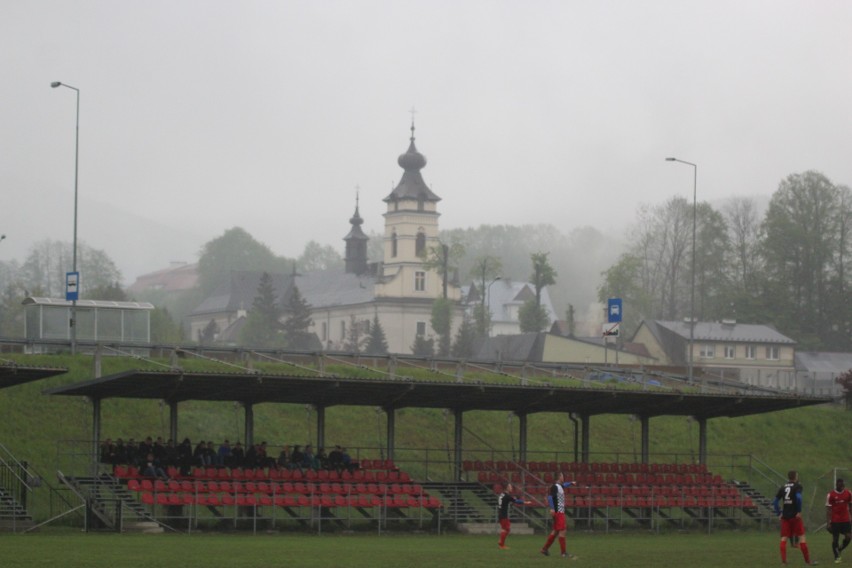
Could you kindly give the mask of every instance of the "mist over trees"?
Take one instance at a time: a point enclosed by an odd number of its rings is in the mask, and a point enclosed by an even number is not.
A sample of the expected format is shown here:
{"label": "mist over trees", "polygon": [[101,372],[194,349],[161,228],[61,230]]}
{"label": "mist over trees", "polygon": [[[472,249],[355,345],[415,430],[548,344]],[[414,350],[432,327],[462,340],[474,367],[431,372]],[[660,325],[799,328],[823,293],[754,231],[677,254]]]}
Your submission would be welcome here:
{"label": "mist over trees", "polygon": [[[848,270],[852,248],[852,193],[847,186],[835,184],[819,172],[809,171],[783,178],[763,213],[754,200],[737,196],[716,207],[702,201],[696,205],[695,256],[692,245],[692,202],[675,196],[663,203],[643,206],[622,243],[620,226],[607,233],[587,226],[564,234],[554,225],[489,225],[440,232],[441,243],[450,243],[445,263],[442,247],[428,251],[425,260],[461,284],[474,284],[481,295],[469,321],[463,321],[464,330],[451,343],[441,310],[433,322],[444,332],[434,344],[421,337],[415,341],[418,353],[469,352],[472,337],[487,335],[491,317],[484,308],[486,289],[495,278],[536,282],[535,271],[529,271],[532,254],[543,254],[557,281],[546,284],[557,313],[569,313],[573,325],[601,315],[591,311],[611,296],[624,298],[624,333],[629,336],[642,319],[682,319],[691,316],[692,265],[695,261],[695,319],[709,321],[732,318],[742,322],[771,324],[798,342],[800,349],[852,351],[852,307]],[[296,260],[277,255],[238,226],[207,242],[199,253],[199,288],[168,297],[160,290],[147,291],[132,299],[152,302],[161,309],[151,333],[172,342],[181,336],[180,321],[234,269],[273,273],[305,272],[342,266],[342,259],[336,247],[310,241]],[[64,297],[65,273],[71,269],[71,244],[48,240],[35,243],[25,261],[0,262],[0,336],[23,336],[23,302],[25,295]],[[118,283],[122,276],[106,253],[79,243],[78,256],[82,297],[97,299],[128,299]],[[373,263],[383,258],[383,235],[371,234],[368,256]],[[291,323],[304,327],[305,307],[293,306],[290,311],[300,314]],[[378,332],[370,350],[383,351],[387,346]]]}
{"label": "mist over trees", "polygon": [[604,274],[597,298],[622,297],[625,304],[625,327],[629,335],[642,319],[678,319],[690,317],[693,259],[695,263],[695,319],[714,322],[729,317],[743,322],[769,324],[799,342],[799,349],[852,351],[852,303],[849,296],[850,227],[852,223],[852,198],[848,187],[835,185],[822,174],[810,171],[786,177],[773,195],[764,218],[759,220],[755,203],[743,198],[732,199],[718,211],[705,202],[697,204],[695,258],[692,249],[692,205],[678,196],[663,204],[643,209],[630,233],[629,248]]}

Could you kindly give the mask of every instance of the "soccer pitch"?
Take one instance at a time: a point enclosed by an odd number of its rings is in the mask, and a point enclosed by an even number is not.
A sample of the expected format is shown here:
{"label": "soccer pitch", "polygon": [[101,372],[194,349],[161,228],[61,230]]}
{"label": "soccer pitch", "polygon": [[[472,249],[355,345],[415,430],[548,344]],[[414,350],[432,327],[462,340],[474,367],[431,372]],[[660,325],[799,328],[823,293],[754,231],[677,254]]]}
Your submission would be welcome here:
{"label": "soccer pitch", "polygon": [[[71,568],[84,567],[135,568],[150,566],[185,568],[267,568],[275,566],[343,567],[498,566],[551,566],[564,564],[593,567],[639,567],[682,566],[698,568],[724,566],[728,568],[780,565],[777,532],[717,532],[713,534],[646,534],[638,533],[612,534],[568,533],[568,550],[580,558],[574,562],[560,557],[558,543],[554,543],[549,558],[538,553],[545,536],[510,536],[507,542],[510,550],[498,550],[496,536],[432,535],[393,534],[380,536],[360,534],[314,535],[274,534],[251,536],[238,534],[148,535],[86,534],[66,529],[26,535],[0,534],[0,564],[3,568],[32,567]],[[832,564],[829,534],[822,532],[809,535],[810,554],[823,565]],[[804,565],[800,550],[788,548],[788,565]],[[852,562],[851,548],[848,561]]]}

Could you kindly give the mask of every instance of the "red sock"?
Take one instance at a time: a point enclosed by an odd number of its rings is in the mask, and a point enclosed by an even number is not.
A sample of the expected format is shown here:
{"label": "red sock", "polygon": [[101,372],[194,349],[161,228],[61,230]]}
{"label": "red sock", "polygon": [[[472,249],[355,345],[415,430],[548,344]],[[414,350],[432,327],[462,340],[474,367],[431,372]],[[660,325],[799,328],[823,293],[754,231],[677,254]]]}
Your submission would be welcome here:
{"label": "red sock", "polygon": [[787,542],[785,541],[781,541],[780,546],[781,559],[783,563],[786,563],[787,558],[786,548]]}
{"label": "red sock", "polygon": [[566,553],[566,539],[563,535],[563,537],[559,537],[559,542],[562,555]]}
{"label": "red sock", "polygon": [[500,536],[499,545],[502,546],[505,544],[505,541],[508,534],[506,531],[501,531]]}
{"label": "red sock", "polygon": [[555,535],[551,534],[550,534],[543,548],[544,550],[548,550],[554,541],[555,539]]}
{"label": "red sock", "polygon": [[807,544],[804,542],[800,542],[799,548],[801,549],[804,559],[806,564],[810,564],[809,552]]}

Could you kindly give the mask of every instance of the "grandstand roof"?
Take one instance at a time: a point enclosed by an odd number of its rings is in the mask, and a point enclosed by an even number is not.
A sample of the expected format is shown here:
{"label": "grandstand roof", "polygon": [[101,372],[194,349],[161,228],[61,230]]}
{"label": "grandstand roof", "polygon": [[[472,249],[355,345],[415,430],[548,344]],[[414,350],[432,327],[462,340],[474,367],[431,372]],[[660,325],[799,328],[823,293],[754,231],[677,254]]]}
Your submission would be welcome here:
{"label": "grandstand roof", "polygon": [[573,412],[583,415],[616,414],[633,414],[642,416],[682,415],[703,418],[744,416],[832,402],[828,398],[788,395],[703,394],[661,390],[648,391],[619,388],[575,388],[547,385],[526,386],[476,382],[425,381],[409,379],[386,380],[286,375],[135,370],[74,384],[48,389],[45,394],[90,397],[94,399],[117,398],[159,399],[171,402],[194,400],[207,401],[237,401],[250,404],[267,403],[311,404],[324,407],[341,405],[378,406],[388,409],[408,407],[511,411],[518,413]]}
{"label": "grandstand roof", "polygon": [[36,367],[18,365],[10,361],[8,362],[0,362],[0,389],[38,380],[66,373],[68,369],[62,368]]}

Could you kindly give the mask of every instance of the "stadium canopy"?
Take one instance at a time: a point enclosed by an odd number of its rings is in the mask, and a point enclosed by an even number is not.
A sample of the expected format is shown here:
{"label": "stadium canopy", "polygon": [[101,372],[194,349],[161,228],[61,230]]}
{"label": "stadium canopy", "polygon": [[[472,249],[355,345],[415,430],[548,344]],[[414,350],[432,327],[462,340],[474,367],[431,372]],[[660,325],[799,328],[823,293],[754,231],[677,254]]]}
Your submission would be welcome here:
{"label": "stadium canopy", "polygon": [[63,374],[68,371],[64,368],[39,367],[31,366],[23,366],[11,361],[0,361],[0,388],[6,388]]}
{"label": "stadium canopy", "polygon": [[198,401],[237,401],[245,404],[276,403],[311,404],[318,407],[349,405],[379,406],[386,409],[407,407],[510,411],[520,414],[544,412],[572,412],[580,415],[627,414],[642,416],[682,415],[700,418],[735,417],[826,403],[832,399],[786,395],[701,394],[660,390],[647,391],[618,388],[574,388],[548,385],[524,386],[477,382],[359,379],[336,376],[276,375],[256,373],[215,373],[172,371],[146,371],[134,370],[47,390],[44,394],[82,396],[94,399],[122,398],[163,400],[167,402]]}
{"label": "stadium canopy", "polygon": [[324,410],[334,406],[378,406],[387,412],[387,445],[389,457],[393,456],[395,428],[395,410],[410,407],[451,409],[455,416],[455,463],[461,468],[463,413],[467,411],[511,411],[520,418],[520,458],[525,461],[527,415],[542,412],[575,413],[582,422],[582,461],[588,461],[589,449],[590,416],[606,414],[636,415],[642,423],[642,459],[647,462],[649,449],[649,418],[667,415],[693,416],[699,424],[699,459],[705,463],[707,451],[706,426],[708,418],[737,417],[828,403],[828,398],[787,395],[710,394],[669,389],[563,387],[546,384],[528,386],[468,381],[430,381],[410,379],[363,379],[335,376],[280,375],[257,373],[227,373],[131,370],[79,383],[47,389],[43,394],[88,397],[94,404],[93,449],[100,438],[100,400],[113,398],[164,400],[170,406],[171,437],[177,439],[177,406],[182,401],[233,401],[243,403],[246,415],[246,444],[253,443],[253,405],[264,403],[287,403],[310,404],[317,408],[317,446],[324,446]]}

